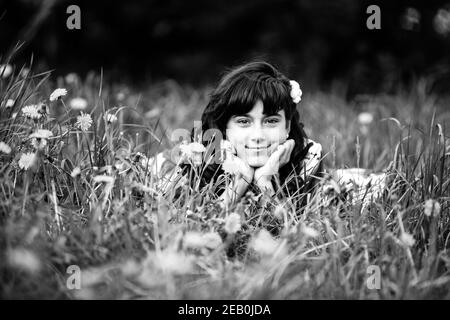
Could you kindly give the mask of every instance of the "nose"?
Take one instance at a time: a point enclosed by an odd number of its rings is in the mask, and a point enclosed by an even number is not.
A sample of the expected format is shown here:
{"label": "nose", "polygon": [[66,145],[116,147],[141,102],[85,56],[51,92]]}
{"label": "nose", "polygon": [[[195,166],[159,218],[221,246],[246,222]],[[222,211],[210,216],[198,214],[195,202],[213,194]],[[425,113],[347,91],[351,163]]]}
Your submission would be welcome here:
{"label": "nose", "polygon": [[257,124],[251,128],[250,136],[249,137],[251,142],[256,144],[260,144],[266,140],[265,137],[264,132],[261,126]]}

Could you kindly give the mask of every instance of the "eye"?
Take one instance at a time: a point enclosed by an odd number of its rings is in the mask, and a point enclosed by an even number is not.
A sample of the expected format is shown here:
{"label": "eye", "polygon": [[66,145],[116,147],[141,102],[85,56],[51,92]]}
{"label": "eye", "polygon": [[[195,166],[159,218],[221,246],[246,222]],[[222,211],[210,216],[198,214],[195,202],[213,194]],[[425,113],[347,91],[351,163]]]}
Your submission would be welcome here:
{"label": "eye", "polygon": [[244,118],[239,118],[235,121],[239,124],[242,125],[246,125],[250,124],[250,121],[248,119]]}
{"label": "eye", "polygon": [[265,121],[269,124],[276,124],[280,122],[280,119],[276,117],[272,118],[265,119],[267,120]]}

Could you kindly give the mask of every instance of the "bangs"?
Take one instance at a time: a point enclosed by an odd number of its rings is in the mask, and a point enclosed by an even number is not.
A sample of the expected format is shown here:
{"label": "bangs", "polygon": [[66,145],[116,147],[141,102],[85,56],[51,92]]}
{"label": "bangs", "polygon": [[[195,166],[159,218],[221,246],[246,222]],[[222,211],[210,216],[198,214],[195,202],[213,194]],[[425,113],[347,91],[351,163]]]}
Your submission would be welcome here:
{"label": "bangs", "polygon": [[228,94],[229,99],[226,100],[228,119],[235,115],[243,115],[249,113],[253,108],[257,101],[260,100],[263,102],[263,113],[266,115],[275,115],[281,110],[285,110],[287,116],[290,112],[291,104],[292,100],[286,87],[279,81],[272,78],[260,79],[255,80],[248,77],[242,77],[230,88],[230,92]]}

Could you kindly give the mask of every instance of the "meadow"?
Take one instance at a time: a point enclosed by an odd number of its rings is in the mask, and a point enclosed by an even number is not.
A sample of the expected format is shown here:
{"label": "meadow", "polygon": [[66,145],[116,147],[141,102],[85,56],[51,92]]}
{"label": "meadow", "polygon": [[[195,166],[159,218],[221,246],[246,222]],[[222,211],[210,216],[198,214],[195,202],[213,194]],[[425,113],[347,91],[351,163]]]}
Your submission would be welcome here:
{"label": "meadow", "polygon": [[[323,146],[325,168],[330,171],[339,168],[366,168],[372,172],[386,172],[390,178],[381,197],[374,199],[366,206],[342,196],[344,187],[334,181],[332,195],[324,201],[323,188],[311,195],[305,206],[296,209],[297,197],[287,198],[271,212],[258,206],[258,197],[249,193],[240,203],[224,210],[208,189],[184,187],[181,195],[160,192],[147,164],[150,157],[172,145],[169,136],[177,128],[190,129],[200,116],[212,87],[195,88],[170,80],[154,83],[139,89],[122,84],[105,84],[102,74],[90,73],[83,79],[74,73],[59,78],[16,66],[0,68],[0,295],[4,299],[362,299],[450,299],[450,143],[447,132],[450,116],[448,98],[431,94],[432,80],[421,78],[408,88],[400,88],[394,94],[360,95],[348,102],[345,98],[345,86],[336,86],[327,91],[305,92],[299,110],[308,136]],[[265,229],[275,223],[281,231],[276,237]],[[72,276],[80,270],[80,283]]]}

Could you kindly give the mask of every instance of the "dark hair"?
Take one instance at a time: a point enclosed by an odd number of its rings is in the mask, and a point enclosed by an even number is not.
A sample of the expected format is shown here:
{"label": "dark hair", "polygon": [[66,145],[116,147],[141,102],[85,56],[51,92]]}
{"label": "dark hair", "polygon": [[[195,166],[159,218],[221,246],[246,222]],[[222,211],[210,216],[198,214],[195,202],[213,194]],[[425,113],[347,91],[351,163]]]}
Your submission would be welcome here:
{"label": "dark hair", "polygon": [[[280,168],[279,175],[281,186],[291,172],[295,172],[295,176],[300,176],[301,164],[311,145],[305,145],[307,137],[303,129],[303,125],[300,121],[299,113],[290,95],[290,80],[269,63],[262,61],[255,61],[237,67],[230,70],[223,76],[218,85],[211,93],[209,102],[203,112],[201,120],[203,133],[210,129],[219,129],[224,137],[226,136],[226,127],[229,119],[234,115],[239,115],[249,113],[258,100],[262,100],[264,108],[263,113],[271,116],[281,110],[285,111],[286,119],[290,124],[289,139],[294,139],[295,145],[289,163]],[[203,175],[204,183],[208,183],[222,172],[220,165],[210,165]],[[290,181],[287,185],[289,192],[299,189],[298,181]],[[197,134],[193,131],[193,137]]]}

